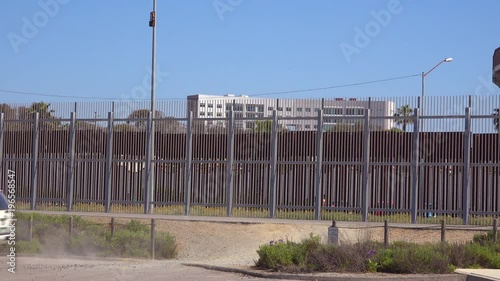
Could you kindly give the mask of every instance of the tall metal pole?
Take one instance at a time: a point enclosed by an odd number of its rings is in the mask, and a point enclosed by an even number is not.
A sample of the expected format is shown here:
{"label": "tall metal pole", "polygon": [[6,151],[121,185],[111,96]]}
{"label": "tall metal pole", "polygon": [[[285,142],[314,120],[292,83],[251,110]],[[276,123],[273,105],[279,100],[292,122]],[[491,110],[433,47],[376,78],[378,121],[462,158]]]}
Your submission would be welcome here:
{"label": "tall metal pole", "polygon": [[[424,104],[425,98],[424,100],[425,92],[425,77],[426,75],[423,71],[421,74],[421,94],[420,115],[423,116],[424,114]],[[424,119],[421,119],[421,130],[423,133],[424,129]]]}
{"label": "tall metal pole", "polygon": [[[156,62],[156,0],[153,0],[153,10],[150,14],[150,18],[149,25],[153,29],[152,34],[152,61],[151,84],[151,110],[152,114],[151,131],[150,155],[152,160],[156,158],[154,156],[155,146],[154,148],[155,140],[155,123],[154,121],[156,108],[155,103],[155,96],[156,88],[155,90]],[[148,204],[150,204],[149,213],[153,213],[154,204],[153,206],[152,202],[154,201],[155,187],[155,167],[154,163],[151,163],[150,167],[150,187],[145,187],[150,189]]]}
{"label": "tall metal pole", "polygon": [[[427,72],[423,72],[421,73],[422,87],[421,101],[420,112],[421,116],[424,116],[425,114],[424,110],[425,98],[424,100],[425,92],[425,77],[438,67],[443,63],[447,62],[451,62],[454,60],[453,59],[448,57],[442,60]],[[422,119],[421,131],[424,132],[424,127],[425,121],[426,120]]]}

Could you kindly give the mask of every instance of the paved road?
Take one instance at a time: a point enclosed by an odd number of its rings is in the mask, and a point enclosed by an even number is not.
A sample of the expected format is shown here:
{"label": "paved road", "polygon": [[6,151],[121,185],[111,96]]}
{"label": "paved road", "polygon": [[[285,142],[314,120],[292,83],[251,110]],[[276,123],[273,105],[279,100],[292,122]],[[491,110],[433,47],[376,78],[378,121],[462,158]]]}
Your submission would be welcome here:
{"label": "paved road", "polygon": [[241,274],[229,273],[208,270],[196,267],[184,266],[178,261],[159,261],[125,260],[79,259],[49,258],[21,257],[16,262],[16,273],[9,273],[6,266],[7,257],[0,257],[0,280],[19,281],[71,281],[131,281],[174,280],[185,281],[198,280],[217,281],[221,280],[226,281],[235,281],[243,280],[247,281],[268,280],[274,279],[261,279],[252,277],[248,277]]}

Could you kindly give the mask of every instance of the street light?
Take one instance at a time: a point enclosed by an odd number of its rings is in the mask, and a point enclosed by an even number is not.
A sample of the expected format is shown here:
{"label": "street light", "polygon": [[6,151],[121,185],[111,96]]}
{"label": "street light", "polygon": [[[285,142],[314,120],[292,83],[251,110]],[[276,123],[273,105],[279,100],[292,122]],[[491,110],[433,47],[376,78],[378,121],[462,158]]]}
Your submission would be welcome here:
{"label": "street light", "polygon": [[154,205],[152,204],[154,197],[155,190],[154,173],[154,166],[151,161],[154,156],[154,136],[155,126],[154,121],[156,108],[155,101],[155,93],[156,59],[156,0],[153,0],[153,9],[150,15],[149,26],[152,27],[152,61],[151,84],[151,116],[152,120],[150,128],[150,138],[147,144],[148,148],[147,151],[149,158],[146,164],[148,173],[146,176],[145,197],[146,198],[144,206],[145,208],[145,213],[153,213],[153,209]]}
{"label": "street light", "polygon": [[[435,69],[443,63],[448,62],[452,62],[453,60],[453,58],[449,57],[442,60],[427,72],[422,72],[421,75],[422,89],[421,96],[421,100],[420,113],[422,117],[424,114],[424,106],[425,86],[425,77],[429,74]],[[422,119],[422,122],[421,131],[424,131],[424,123]]]}

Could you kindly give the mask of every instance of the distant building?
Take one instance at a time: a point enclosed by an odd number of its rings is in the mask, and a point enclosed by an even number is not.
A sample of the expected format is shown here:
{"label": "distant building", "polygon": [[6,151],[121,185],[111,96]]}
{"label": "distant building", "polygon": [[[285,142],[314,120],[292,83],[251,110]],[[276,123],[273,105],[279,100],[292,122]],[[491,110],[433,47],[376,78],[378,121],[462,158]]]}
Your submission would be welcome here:
{"label": "distant building", "polygon": [[494,53],[493,58],[493,64],[492,79],[493,83],[500,87],[500,48],[497,48]]}
{"label": "distant building", "polygon": [[[226,118],[231,110],[234,111],[236,127],[244,129],[251,129],[255,127],[255,120],[248,120],[258,118],[271,117],[276,109],[278,116],[283,117],[279,125],[286,127],[290,130],[295,130],[300,131],[317,129],[317,122],[313,119],[301,120],[297,117],[314,117],[318,116],[318,112],[321,108],[325,119],[324,124],[325,130],[340,123],[353,125],[357,123],[361,123],[363,119],[347,118],[344,117],[363,117],[365,109],[371,109],[371,116],[394,116],[395,110],[395,104],[391,101],[375,101],[351,99],[291,99],[251,98],[245,95],[226,95],[222,96],[208,95],[191,95],[187,97],[188,101],[188,112],[191,111],[194,118],[211,118],[205,125],[217,125],[224,126],[225,122],[216,120],[218,118]],[[371,121],[371,127],[381,130],[388,130],[394,127],[394,119],[390,118],[386,119],[375,119]]]}

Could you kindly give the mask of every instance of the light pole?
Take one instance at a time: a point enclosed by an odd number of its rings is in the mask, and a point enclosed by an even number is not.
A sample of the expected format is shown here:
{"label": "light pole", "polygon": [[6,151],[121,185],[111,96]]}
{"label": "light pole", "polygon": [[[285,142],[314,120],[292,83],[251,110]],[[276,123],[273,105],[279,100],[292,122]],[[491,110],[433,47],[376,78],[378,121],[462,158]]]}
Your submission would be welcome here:
{"label": "light pole", "polygon": [[[152,60],[151,83],[151,115],[152,119],[151,126],[150,131],[151,129],[151,140],[149,146],[150,160],[154,159],[154,146],[155,142],[154,137],[155,126],[154,122],[155,114],[155,92],[156,56],[156,0],[153,0],[153,10],[150,14],[149,26],[152,27]],[[148,202],[149,212],[153,214],[153,207],[154,207],[152,203],[154,198],[155,189],[154,174],[155,169],[152,162],[149,167],[150,171],[149,177],[149,181],[150,187],[146,186],[150,190],[148,198],[147,197]]]}
{"label": "light pole", "polygon": [[[424,108],[425,100],[424,102],[425,92],[425,77],[429,74],[435,69],[443,63],[446,62],[451,62],[454,60],[450,57],[449,57],[442,60],[427,72],[422,72],[421,75],[421,99],[420,112],[421,116],[424,116]],[[423,133],[424,129],[424,121],[422,118],[421,130]]]}

